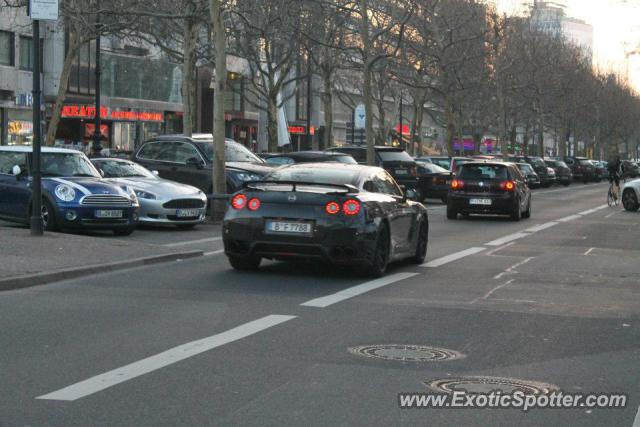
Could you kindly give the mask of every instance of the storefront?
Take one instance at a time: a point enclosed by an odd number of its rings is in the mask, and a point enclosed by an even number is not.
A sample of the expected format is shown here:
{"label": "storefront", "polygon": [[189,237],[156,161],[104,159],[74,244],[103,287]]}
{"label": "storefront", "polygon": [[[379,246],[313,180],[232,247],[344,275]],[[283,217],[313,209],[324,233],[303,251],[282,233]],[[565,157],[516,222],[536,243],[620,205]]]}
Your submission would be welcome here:
{"label": "storefront", "polygon": [[312,150],[312,144],[311,140],[315,134],[315,127],[311,125],[310,131],[308,136],[307,133],[307,128],[306,124],[293,123],[288,126],[291,144],[291,150],[293,151]]}
{"label": "storefront", "polygon": [[[0,117],[4,116],[6,119],[6,128],[2,134],[6,134],[6,140],[3,141],[3,144],[10,145],[31,145],[33,140],[33,126],[32,117],[33,117],[31,109],[17,109],[9,108],[4,110],[4,114],[0,114]],[[4,125],[4,120],[0,119],[3,123],[1,124]]]}

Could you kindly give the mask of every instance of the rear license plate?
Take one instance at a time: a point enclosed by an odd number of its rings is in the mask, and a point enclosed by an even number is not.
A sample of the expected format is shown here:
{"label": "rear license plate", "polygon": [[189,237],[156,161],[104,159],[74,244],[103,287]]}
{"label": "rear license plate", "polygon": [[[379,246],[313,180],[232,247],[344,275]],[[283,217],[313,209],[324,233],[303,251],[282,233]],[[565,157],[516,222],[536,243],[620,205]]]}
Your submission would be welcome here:
{"label": "rear license plate", "polygon": [[181,218],[186,217],[197,217],[201,214],[200,213],[199,209],[180,209],[176,211],[176,216]]}
{"label": "rear license plate", "polygon": [[490,199],[470,199],[469,203],[472,205],[490,205],[492,204],[492,200]]}
{"label": "rear license plate", "polygon": [[122,218],[123,216],[123,211],[121,210],[96,210],[95,213],[95,217],[98,218]]}
{"label": "rear license plate", "polygon": [[266,221],[266,232],[271,233],[279,233],[302,234],[311,234],[312,230],[312,224],[303,222],[276,221]]}
{"label": "rear license plate", "polygon": [[408,170],[406,169],[395,169],[395,173],[398,175],[406,175],[408,174]]}

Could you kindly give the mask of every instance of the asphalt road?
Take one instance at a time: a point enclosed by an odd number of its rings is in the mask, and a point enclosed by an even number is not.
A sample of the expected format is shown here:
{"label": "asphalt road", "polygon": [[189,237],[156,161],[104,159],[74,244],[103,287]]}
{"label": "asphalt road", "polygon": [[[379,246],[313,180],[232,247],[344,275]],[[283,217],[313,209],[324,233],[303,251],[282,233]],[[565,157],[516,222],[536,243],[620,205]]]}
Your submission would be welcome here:
{"label": "asphalt road", "polygon": [[[431,205],[429,254],[425,266],[393,265],[384,280],[370,281],[343,271],[331,271],[311,265],[268,262],[256,273],[231,271],[213,226],[190,232],[137,231],[132,238],[159,244],[179,244],[190,249],[206,249],[208,257],[106,274],[0,294],[0,425],[116,425],[120,426],[195,425],[527,425],[640,426],[640,390],[640,214],[604,206],[606,184],[535,191],[532,218],[518,223],[492,218],[447,221],[443,206]],[[513,384],[574,393],[626,393],[629,398],[625,409],[535,409],[525,412],[515,409],[399,409],[399,392],[427,392],[436,384],[456,382],[474,390],[513,390]],[[392,344],[438,347],[453,360],[427,361],[399,360]],[[379,345],[392,359],[365,357],[353,347]],[[468,385],[485,381],[503,385]]]}

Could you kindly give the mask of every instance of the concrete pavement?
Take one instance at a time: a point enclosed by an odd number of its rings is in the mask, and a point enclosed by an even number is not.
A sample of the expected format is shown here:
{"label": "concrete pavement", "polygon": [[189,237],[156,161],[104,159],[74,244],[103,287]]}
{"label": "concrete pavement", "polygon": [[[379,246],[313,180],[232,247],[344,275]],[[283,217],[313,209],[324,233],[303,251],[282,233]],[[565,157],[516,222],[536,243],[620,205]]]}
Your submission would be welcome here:
{"label": "concrete pavement", "polygon": [[[633,425],[640,401],[637,363],[640,359],[639,214],[601,207],[606,185],[577,185],[565,190],[535,192],[533,218],[519,223],[487,218],[446,221],[443,209],[431,209],[428,263],[441,259],[437,266],[394,265],[387,276],[398,279],[380,286],[345,272],[272,262],[252,274],[232,271],[222,255],[93,276],[90,282],[80,279],[0,294],[0,317],[4,325],[0,345],[0,425],[315,425]],[[630,401],[625,409],[537,409],[524,413],[517,410],[427,409],[399,410],[398,392],[428,392],[428,385],[443,379],[481,376],[547,383],[568,392],[627,392]],[[374,344],[408,344],[433,346],[459,352],[466,357],[449,361],[420,363],[364,357],[348,350]],[[321,307],[307,302],[339,294],[352,296]],[[123,376],[127,379],[104,388],[95,385]],[[462,257],[450,257],[472,248],[482,249]],[[178,350],[189,357],[170,360]]]}

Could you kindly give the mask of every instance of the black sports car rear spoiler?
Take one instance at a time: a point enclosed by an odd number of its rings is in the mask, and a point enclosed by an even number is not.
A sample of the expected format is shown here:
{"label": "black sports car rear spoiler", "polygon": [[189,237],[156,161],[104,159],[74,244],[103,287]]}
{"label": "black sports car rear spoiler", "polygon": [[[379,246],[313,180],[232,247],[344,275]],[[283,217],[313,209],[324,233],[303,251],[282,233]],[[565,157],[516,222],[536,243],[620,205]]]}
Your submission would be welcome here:
{"label": "black sports car rear spoiler", "polygon": [[248,181],[243,184],[243,188],[261,191],[265,191],[260,188],[256,188],[256,186],[261,185],[267,185],[271,184],[276,185],[291,185],[292,187],[291,191],[296,192],[298,186],[302,186],[331,187],[338,189],[346,190],[347,193],[359,193],[359,189],[353,185],[347,184],[340,184],[322,183],[312,182],[290,181],[281,181],[266,180],[262,181]]}

